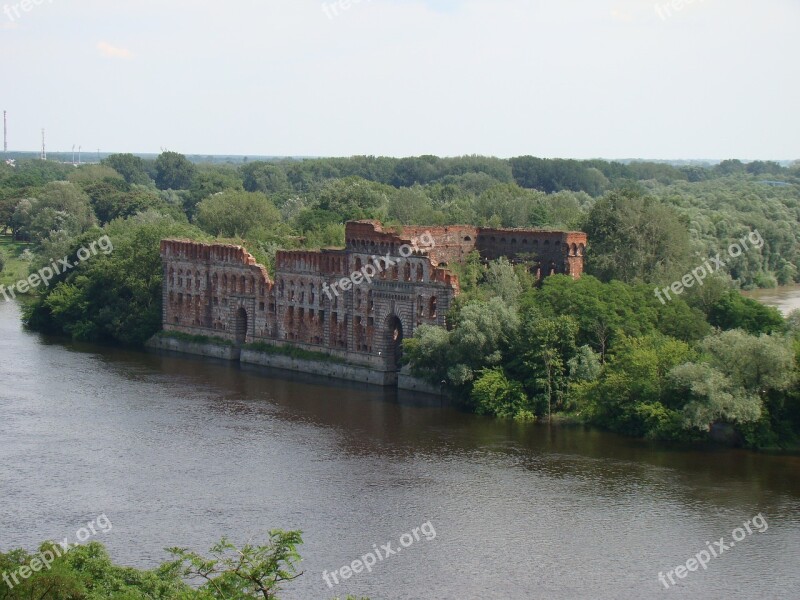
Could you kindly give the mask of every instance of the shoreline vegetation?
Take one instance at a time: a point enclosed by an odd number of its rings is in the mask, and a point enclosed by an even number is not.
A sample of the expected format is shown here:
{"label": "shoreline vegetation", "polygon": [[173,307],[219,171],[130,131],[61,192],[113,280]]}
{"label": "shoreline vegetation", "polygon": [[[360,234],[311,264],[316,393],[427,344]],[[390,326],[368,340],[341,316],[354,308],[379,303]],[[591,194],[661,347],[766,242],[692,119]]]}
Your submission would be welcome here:
{"label": "shoreline vegetation", "polygon": [[[64,548],[52,542],[44,542],[35,554],[19,549],[0,554],[0,600],[47,600],[116,598],[130,600],[244,600],[256,598],[275,599],[294,580],[305,574],[298,568],[302,559],[297,548],[303,543],[301,531],[274,530],[269,532],[269,541],[262,545],[246,544],[239,548],[224,538],[210,549],[207,557],[179,546],[165,550],[173,558],[152,569],[138,569],[114,564],[103,544],[96,542]],[[348,595],[345,600],[369,600]]]}
{"label": "shoreline vegetation", "polygon": [[[715,440],[752,449],[796,449],[800,438],[800,315],[787,316],[742,295],[739,291],[800,283],[800,165],[728,160],[716,165],[671,165],[663,163],[555,160],[521,157],[505,160],[482,156],[405,158],[363,157],[199,165],[172,151],[148,161],[130,154],[113,154],[99,164],[76,167],[48,161],[22,161],[15,167],[0,164],[0,225],[10,233],[0,243],[3,260],[0,281],[14,281],[47,265],[52,257],[68,257],[77,265],[26,297],[23,319],[29,329],[85,341],[141,346],[161,329],[162,266],[158,250],[161,238],[180,238],[241,244],[271,271],[276,250],[344,246],[344,222],[354,219],[378,219],[390,226],[467,224],[501,227],[534,227],[585,231],[589,237],[585,276],[579,280],[555,275],[536,285],[525,262],[483,261],[476,254],[454,268],[463,288],[448,317],[449,329],[422,327],[404,343],[404,358],[414,374],[438,385],[444,380],[463,408],[480,414],[523,421],[579,422],[605,430],[662,442],[706,443]],[[105,234],[113,241],[114,252],[78,261],[80,249]],[[723,258],[725,265],[690,287],[686,276],[711,257]],[[732,255],[729,248],[757,231],[760,242]],[[261,350],[320,360],[315,352],[270,348]],[[660,300],[655,292],[680,284],[681,293]]]}

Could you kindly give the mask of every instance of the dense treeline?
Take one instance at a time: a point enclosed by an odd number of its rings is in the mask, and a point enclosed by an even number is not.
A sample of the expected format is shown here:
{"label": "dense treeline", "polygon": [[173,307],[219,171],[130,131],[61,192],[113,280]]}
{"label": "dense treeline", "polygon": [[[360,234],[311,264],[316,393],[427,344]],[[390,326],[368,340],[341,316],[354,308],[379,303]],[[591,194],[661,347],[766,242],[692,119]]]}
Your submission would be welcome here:
{"label": "dense treeline", "polygon": [[[418,373],[438,383],[445,380],[474,411],[502,416],[542,418],[560,413],[616,431],[665,439],[701,439],[725,431],[749,446],[793,445],[798,431],[795,327],[774,311],[742,297],[736,289],[800,282],[800,164],[787,168],[776,163],[727,161],[713,167],[673,166],[664,163],[555,160],[521,157],[508,160],[475,156],[447,158],[428,156],[400,159],[373,157],[244,163],[240,166],[192,163],[179,153],[166,152],[151,162],[129,154],[111,155],[99,165],[71,166],[34,160],[0,168],[0,222],[15,239],[29,244],[24,256],[5,256],[5,263],[23,261],[34,271],[62,256],[76,257],[80,249],[105,234],[114,242],[114,252],[84,261],[36,291],[24,314],[31,328],[81,339],[140,344],[160,328],[161,274],[157,241],[166,236],[241,242],[270,268],[277,248],[314,248],[343,244],[345,220],[373,217],[393,225],[462,223],[501,227],[542,227],[584,230],[588,232],[587,277],[577,282],[557,276],[535,287],[524,265],[484,264],[475,256],[459,269],[464,291],[448,320],[450,330],[422,328],[408,344],[407,356]],[[725,262],[702,282],[662,303],[654,292],[677,282],[714,256]],[[758,377],[743,378],[740,365],[759,365]],[[739,253],[731,251],[743,239],[758,240]],[[754,353],[766,362],[745,360]]]}

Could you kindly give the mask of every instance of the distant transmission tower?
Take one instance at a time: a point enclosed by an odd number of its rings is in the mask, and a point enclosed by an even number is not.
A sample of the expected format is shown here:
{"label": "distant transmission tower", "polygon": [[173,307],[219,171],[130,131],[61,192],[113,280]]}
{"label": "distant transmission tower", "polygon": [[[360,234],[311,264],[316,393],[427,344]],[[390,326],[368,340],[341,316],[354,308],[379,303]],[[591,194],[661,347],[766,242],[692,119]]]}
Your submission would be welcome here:
{"label": "distant transmission tower", "polygon": [[45,138],[45,130],[46,129],[42,128],[42,143],[41,160],[46,161],[47,159],[46,151]]}
{"label": "distant transmission tower", "polygon": [[7,111],[5,110],[3,111],[4,131],[4,158],[7,154],[8,150],[8,136],[7,115]]}

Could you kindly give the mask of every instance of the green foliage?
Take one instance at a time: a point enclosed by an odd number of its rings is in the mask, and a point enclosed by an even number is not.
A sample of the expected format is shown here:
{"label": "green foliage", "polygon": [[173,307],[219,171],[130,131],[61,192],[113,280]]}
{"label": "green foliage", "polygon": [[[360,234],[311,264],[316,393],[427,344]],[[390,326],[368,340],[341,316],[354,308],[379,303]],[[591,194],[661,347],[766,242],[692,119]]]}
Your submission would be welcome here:
{"label": "green foliage", "polygon": [[553,409],[563,411],[569,380],[568,364],[576,355],[576,339],[578,331],[578,324],[571,316],[543,317],[536,311],[527,311],[523,317],[518,337],[509,366],[509,370],[517,380],[522,381],[525,391],[532,400],[533,409],[537,415],[546,414],[550,416]]}
{"label": "green foliage", "polygon": [[[245,544],[240,549],[224,538],[212,547],[207,557],[184,548],[167,549],[174,558],[151,570],[142,570],[114,565],[103,545],[97,542],[76,546],[63,553],[60,547],[50,542],[43,543],[35,555],[20,549],[0,554],[0,573],[6,573],[12,586],[0,581],[0,600],[152,600],[277,600],[285,585],[303,575],[297,568],[301,560],[297,547],[303,543],[301,531],[272,530],[269,534],[269,542],[263,545]],[[31,575],[24,580],[18,571],[23,567]],[[50,568],[43,568],[42,557],[46,557]],[[35,564],[37,571],[27,568]],[[12,573],[17,575],[15,583]]]}
{"label": "green foliage", "polygon": [[247,237],[249,233],[258,227],[268,227],[280,224],[281,220],[280,212],[263,193],[229,190],[214,195],[203,200],[197,207],[196,224],[207,233],[220,237]]}
{"label": "green foliage", "polygon": [[710,308],[708,321],[713,325],[725,329],[741,329],[754,334],[780,332],[785,330],[786,326],[784,319],[781,314],[776,308],[767,306],[755,300],[746,297],[735,291],[729,291],[724,295]]}
{"label": "green foliage", "polygon": [[633,436],[672,439],[681,436],[683,418],[678,408],[670,406],[671,381],[669,376],[672,369],[695,359],[697,355],[687,343],[655,333],[642,337],[623,336],[618,339],[600,376],[596,381],[577,385],[573,389],[575,404],[589,422],[611,430]]}
{"label": "green foliage", "polygon": [[317,192],[317,201],[319,209],[338,215],[340,221],[344,221],[360,219],[374,219],[385,220],[389,199],[396,192],[391,187],[370,182],[357,177],[349,177],[345,179],[326,182]]}
{"label": "green foliage", "polygon": [[514,307],[518,305],[520,296],[523,290],[523,286],[517,273],[509,260],[503,257],[495,261],[491,261],[485,274],[486,285],[491,294],[503,300],[505,304]]}
{"label": "green foliage", "polygon": [[471,391],[471,398],[475,411],[479,414],[496,416],[502,418],[513,418],[526,415],[529,407],[522,385],[518,382],[508,379],[501,368],[493,368],[480,370]]}
{"label": "green foliage", "polygon": [[746,423],[758,420],[761,415],[761,403],[759,397],[736,385],[728,376],[708,364],[702,363],[698,364],[688,363],[675,368],[670,372],[671,382],[680,398],[690,400],[681,408],[687,427],[708,431],[715,422]]}
{"label": "green foliage", "polygon": [[209,550],[212,557],[208,558],[184,548],[170,548],[170,552],[176,557],[184,578],[201,585],[195,598],[206,600],[230,600],[250,598],[276,599],[284,584],[300,577],[303,573],[298,571],[298,564],[302,560],[296,548],[303,543],[300,531],[272,530],[268,544],[256,546],[248,543],[240,549],[224,538]]}
{"label": "green foliage", "polygon": [[157,337],[175,339],[188,342],[202,344],[213,344],[227,346],[232,346],[234,343],[227,339],[211,336],[207,336],[188,334],[182,332],[170,331],[161,331],[157,333]]}
{"label": "green foliage", "polygon": [[187,215],[192,218],[195,214],[197,205],[206,198],[215,194],[229,190],[238,191],[243,191],[242,181],[238,173],[234,170],[229,168],[213,166],[207,166],[197,171],[192,181],[184,201],[184,209]]}
{"label": "green foliage", "polygon": [[63,182],[54,182],[46,184],[36,197],[20,201],[16,208],[13,218],[14,227],[19,233],[39,245],[48,238],[59,237],[73,237],[89,229],[95,222],[95,217],[90,204],[89,197],[78,187],[71,183]]}
{"label": "green foliage", "polygon": [[243,181],[244,189],[250,192],[260,192],[268,195],[275,194],[282,194],[290,191],[290,185],[289,180],[284,169],[279,166],[259,161],[246,164],[240,167],[239,171]]}
{"label": "green foliage", "polygon": [[299,360],[320,361],[324,362],[346,364],[345,360],[336,356],[321,352],[308,351],[298,347],[289,345],[275,345],[264,342],[257,342],[245,345],[245,349],[270,354],[286,356]]}
{"label": "green foliage", "polygon": [[[40,546],[39,553],[55,557],[49,569],[42,569],[34,573],[27,579],[18,578],[19,584],[11,588],[4,583],[0,583],[0,600],[27,600],[34,598],[41,600],[171,600],[177,598],[199,598],[191,595],[191,588],[181,580],[177,566],[166,564],[154,570],[144,571],[114,565],[102,544],[95,542],[73,548],[62,554],[60,547],[48,542]],[[0,572],[12,573],[29,564],[37,557],[22,550],[15,550],[5,554],[0,553]]]}
{"label": "green foliage", "polygon": [[717,333],[708,337],[700,344],[700,348],[709,358],[711,364],[725,374],[737,385],[751,393],[765,395],[772,391],[787,391],[795,379],[795,353],[791,338],[779,335],[752,335],[740,330],[731,330]]}
{"label": "green foliage", "polygon": [[575,382],[588,382],[595,381],[599,376],[602,371],[602,364],[600,360],[600,356],[592,350],[590,346],[585,345],[577,348],[574,356],[567,361],[569,372],[570,381]]}
{"label": "green foliage", "polygon": [[196,171],[195,167],[184,155],[174,152],[164,152],[155,160],[155,182],[158,188],[162,190],[172,189],[177,190],[188,189],[191,184]]}
{"label": "green foliage", "polygon": [[152,185],[153,183],[147,172],[144,161],[139,157],[129,154],[112,154],[100,163],[113,169],[123,177],[128,184]]}
{"label": "green foliage", "polygon": [[497,296],[487,302],[473,301],[465,305],[458,316],[455,329],[449,332],[438,327],[422,326],[416,329],[413,338],[404,340],[404,360],[412,365],[412,372],[435,384],[445,381],[462,388],[474,380],[476,372],[484,368],[499,365],[510,347],[519,325],[519,318],[516,311],[508,306]]}
{"label": "green foliage", "polygon": [[[160,240],[172,237],[203,239],[203,235],[192,227],[151,211],[126,219],[112,221],[103,231],[95,230],[70,242],[69,260],[78,266],[55,277],[48,288],[42,290],[31,305],[25,307],[24,318],[27,325],[36,330],[88,341],[111,341],[135,345],[142,344],[161,329],[161,293],[163,276],[160,254]],[[109,255],[98,254],[83,262],[77,260],[76,251],[102,236],[105,232],[113,243],[113,250]]]}
{"label": "green foliage", "polygon": [[596,203],[589,214],[586,229],[592,249],[587,255],[587,271],[606,281],[616,279],[627,282],[655,283],[675,281],[686,272],[689,266],[690,237],[686,224],[676,210],[649,197],[631,191],[620,191],[609,194]]}

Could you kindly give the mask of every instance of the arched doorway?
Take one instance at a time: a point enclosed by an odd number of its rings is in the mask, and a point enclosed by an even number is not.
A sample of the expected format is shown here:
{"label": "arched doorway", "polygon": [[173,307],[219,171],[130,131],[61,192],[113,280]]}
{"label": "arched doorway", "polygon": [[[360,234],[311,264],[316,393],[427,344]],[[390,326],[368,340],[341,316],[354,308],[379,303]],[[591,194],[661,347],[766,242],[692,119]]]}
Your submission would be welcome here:
{"label": "arched doorway", "polygon": [[390,368],[399,370],[401,366],[402,351],[403,331],[402,321],[395,315],[390,315],[386,320],[385,331],[386,365]]}
{"label": "arched doorway", "polygon": [[237,344],[243,344],[246,340],[248,328],[248,316],[246,310],[243,308],[239,308],[236,313],[235,318],[235,339]]}

